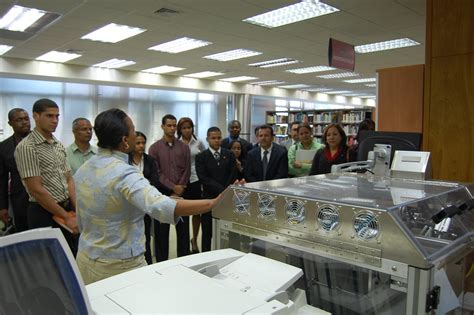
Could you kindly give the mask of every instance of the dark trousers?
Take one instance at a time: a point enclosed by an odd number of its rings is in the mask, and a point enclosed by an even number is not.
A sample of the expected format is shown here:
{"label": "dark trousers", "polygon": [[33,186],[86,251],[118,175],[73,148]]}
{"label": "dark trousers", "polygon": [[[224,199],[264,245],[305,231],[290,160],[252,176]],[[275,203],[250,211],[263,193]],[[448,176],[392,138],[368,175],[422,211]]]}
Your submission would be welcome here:
{"label": "dark trousers", "polygon": [[10,199],[12,204],[13,213],[15,229],[15,232],[20,232],[28,230],[27,211],[29,204],[27,191],[16,194],[10,195]]}
{"label": "dark trousers", "polygon": [[[44,227],[49,227],[60,228],[75,258],[77,254],[78,244],[78,236],[72,234],[68,231],[59,226],[52,218],[52,214],[42,207],[36,202],[30,202],[27,210],[27,214],[28,228],[32,229]],[[71,211],[70,202],[65,202],[60,205],[67,211]]]}
{"label": "dark trousers", "polygon": [[212,212],[210,211],[201,215],[202,237],[201,251],[204,252],[209,251],[211,250],[212,230]]}
{"label": "dark trousers", "polygon": [[145,237],[146,242],[145,243],[145,259],[148,265],[152,264],[152,256],[150,242],[151,244],[151,224],[152,220],[150,216],[146,214],[144,217]]}
{"label": "dark trousers", "polygon": [[[169,233],[170,225],[165,223],[161,223],[155,219],[154,224],[155,248],[155,253],[157,262],[166,261],[169,257]],[[180,222],[176,225],[177,247],[177,256],[180,257],[185,256],[190,254],[190,249],[189,220],[189,216],[184,216]]]}

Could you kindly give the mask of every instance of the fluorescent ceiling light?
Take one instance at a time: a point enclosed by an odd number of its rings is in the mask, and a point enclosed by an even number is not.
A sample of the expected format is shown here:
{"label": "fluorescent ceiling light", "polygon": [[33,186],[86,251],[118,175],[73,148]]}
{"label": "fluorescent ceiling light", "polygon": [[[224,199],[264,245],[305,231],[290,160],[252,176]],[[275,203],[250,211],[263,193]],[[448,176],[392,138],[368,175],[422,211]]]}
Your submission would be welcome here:
{"label": "fluorescent ceiling light", "polygon": [[12,48],[14,47],[12,46],[4,45],[0,45],[0,55],[2,55],[8,51]]}
{"label": "fluorescent ceiling light", "polygon": [[363,83],[376,82],[376,78],[360,78],[362,79],[357,79],[343,80],[343,82],[348,83],[354,84],[355,83]]}
{"label": "fluorescent ceiling light", "polygon": [[233,77],[220,79],[218,79],[222,81],[235,82],[246,81],[258,79],[257,77],[245,76],[239,76],[237,77]]}
{"label": "fluorescent ceiling light", "polygon": [[330,91],[333,89],[329,88],[308,88],[310,89],[305,89],[305,91],[314,92],[323,92]]}
{"label": "fluorescent ceiling light", "polygon": [[149,50],[153,50],[170,53],[178,53],[194,49],[212,44],[211,42],[185,37],[183,37],[178,39],[160,44],[152,47],[148,48]]}
{"label": "fluorescent ceiling light", "polygon": [[62,52],[55,51],[51,51],[47,53],[40,56],[35,59],[37,60],[46,61],[63,63],[68,61],[79,57],[83,55],[78,54]]}
{"label": "fluorescent ceiling light", "polygon": [[282,84],[286,82],[285,81],[271,80],[267,80],[269,81],[265,81],[253,82],[249,84],[255,85],[259,85],[263,86],[270,85]]}
{"label": "fluorescent ceiling light", "polygon": [[376,87],[376,86],[375,82],[374,84],[364,84],[365,86],[370,87]]}
{"label": "fluorescent ceiling light", "polygon": [[325,66],[312,66],[314,67],[309,67],[294,69],[286,70],[286,72],[288,72],[298,74],[304,74],[308,73],[321,72],[333,70],[336,70],[336,68]]}
{"label": "fluorescent ceiling light", "polygon": [[293,85],[288,85],[278,86],[279,88],[294,89],[300,89],[310,87],[310,85],[302,84],[295,84]]}
{"label": "fluorescent ceiling light", "polygon": [[201,72],[189,74],[183,75],[187,77],[198,78],[204,78],[216,76],[223,75],[224,73],[209,71],[203,71],[205,72]]}
{"label": "fluorescent ceiling light", "polygon": [[269,28],[279,27],[280,26],[293,23],[304,20],[332,13],[339,11],[339,9],[318,1],[319,0],[302,0],[301,2],[274,10],[255,16],[242,20],[245,22]]}
{"label": "fluorescent ceiling light", "polygon": [[298,63],[300,61],[289,58],[279,58],[281,59],[277,59],[266,61],[249,64],[249,66],[263,68],[267,68],[286,65]]}
{"label": "fluorescent ceiling light", "polygon": [[45,11],[39,10],[32,8],[28,8],[16,5],[15,4],[0,20],[0,28],[9,30],[14,31],[23,31],[39,20],[42,17],[48,13]]}
{"label": "fluorescent ceiling light", "polygon": [[135,64],[137,62],[131,61],[118,59],[114,58],[115,59],[112,59],[93,65],[94,67],[113,68],[120,68],[131,65]]}
{"label": "fluorescent ceiling light", "polygon": [[263,53],[259,52],[243,49],[237,49],[229,51],[228,51],[211,55],[205,56],[203,58],[215,60],[220,61],[228,61],[233,60],[250,57],[262,54]]}
{"label": "fluorescent ceiling light", "polygon": [[86,39],[90,40],[111,43],[115,43],[137,35],[147,30],[145,29],[112,23],[107,25],[81,37],[81,39]]}
{"label": "fluorescent ceiling light", "polygon": [[345,91],[340,90],[342,91],[333,91],[325,92],[325,94],[343,94],[352,93],[352,91],[343,90]]}
{"label": "fluorescent ceiling light", "polygon": [[141,71],[143,72],[147,72],[151,73],[160,74],[168,73],[178,71],[186,69],[184,68],[176,67],[172,66],[165,65],[161,66],[160,66],[143,70]]}
{"label": "fluorescent ceiling light", "polygon": [[357,73],[351,72],[347,72],[345,73],[341,73],[329,74],[317,76],[318,78],[327,79],[334,79],[350,77],[359,76],[359,74]]}
{"label": "fluorescent ceiling light", "polygon": [[389,50],[393,49],[413,46],[420,45],[420,43],[415,41],[408,38],[401,38],[403,39],[398,39],[381,42],[355,46],[355,51],[358,53],[369,53],[378,51]]}

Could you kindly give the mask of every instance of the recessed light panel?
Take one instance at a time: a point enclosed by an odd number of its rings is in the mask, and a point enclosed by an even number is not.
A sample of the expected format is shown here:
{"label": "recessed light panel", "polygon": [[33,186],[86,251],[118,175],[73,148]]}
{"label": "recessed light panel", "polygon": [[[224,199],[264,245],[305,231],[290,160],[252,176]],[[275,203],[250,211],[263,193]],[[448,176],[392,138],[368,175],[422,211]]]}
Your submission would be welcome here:
{"label": "recessed light panel", "polygon": [[223,75],[224,73],[209,71],[203,71],[205,72],[201,72],[189,74],[184,75],[185,77],[200,78],[206,78],[216,76]]}
{"label": "recessed light panel", "polygon": [[335,79],[342,78],[359,76],[359,74],[357,73],[351,72],[347,72],[345,73],[341,73],[329,74],[317,76],[318,78],[327,79]]}
{"label": "recessed light panel", "polygon": [[245,76],[237,76],[239,77],[234,77],[228,78],[218,79],[222,81],[235,82],[246,81],[258,79],[257,77]]}
{"label": "recessed light panel", "polygon": [[98,64],[93,65],[94,67],[113,68],[120,68],[131,65],[135,64],[137,62],[131,61],[118,59],[114,58],[115,59],[111,59]]}
{"label": "recessed light panel", "polygon": [[165,66],[161,66],[142,70],[142,72],[145,72],[159,74],[169,73],[182,70],[186,69],[184,68],[183,68],[171,66],[163,65]]}
{"label": "recessed light panel", "polygon": [[265,81],[253,82],[249,84],[256,85],[262,85],[260,86],[273,85],[281,84],[285,83],[285,81],[271,80],[267,80],[269,81]]}
{"label": "recessed light panel", "polygon": [[9,30],[14,31],[25,31],[29,27],[36,22],[48,12],[32,8],[28,8],[16,5],[14,5],[0,20],[0,28]]}
{"label": "recessed light panel", "polygon": [[294,89],[299,89],[306,88],[310,87],[310,85],[302,84],[296,84],[292,85],[286,85],[278,86],[279,88]]}
{"label": "recessed light panel", "polygon": [[178,53],[198,48],[212,44],[211,42],[185,37],[168,42],[164,43],[148,48],[149,50],[153,50],[170,53]]}
{"label": "recessed light panel", "polygon": [[278,59],[260,62],[249,64],[249,66],[263,68],[267,68],[280,66],[298,63],[300,61],[289,58],[282,58]]}
{"label": "recessed light panel", "polygon": [[332,70],[336,70],[336,68],[325,66],[312,66],[314,67],[309,67],[301,68],[286,70],[286,72],[288,72],[298,74],[302,74],[311,73],[328,71]]}
{"label": "recessed light panel", "polygon": [[325,94],[341,94],[341,95],[343,94],[352,93],[352,91],[343,90],[345,91],[340,90],[342,91],[333,91],[325,92]]}
{"label": "recessed light panel", "polygon": [[308,88],[310,89],[305,89],[305,91],[312,92],[325,92],[333,90],[329,88]]}
{"label": "recessed light panel", "polygon": [[363,83],[376,82],[376,78],[360,78],[362,79],[357,79],[343,80],[343,82],[348,83],[354,84],[355,83]]}
{"label": "recessed light panel", "polygon": [[268,28],[272,28],[281,26],[320,16],[340,11],[336,8],[316,0],[302,0],[301,2],[274,10],[255,16],[242,20],[245,22],[261,26]]}
{"label": "recessed light panel", "polygon": [[375,84],[364,84],[365,86],[370,87],[374,87],[378,86],[374,83]]}
{"label": "recessed light panel", "polygon": [[80,54],[68,53],[65,52],[51,51],[36,58],[36,60],[46,61],[63,63],[81,56]]}
{"label": "recessed light panel", "polygon": [[220,61],[227,61],[245,58],[254,56],[262,54],[263,53],[244,49],[235,49],[237,50],[233,50],[215,54],[211,55],[205,56],[203,58],[215,60]]}
{"label": "recessed light panel", "polygon": [[8,51],[12,48],[13,48],[13,46],[5,45],[0,45],[0,55],[2,55]]}
{"label": "recessed light panel", "polygon": [[115,43],[137,35],[146,31],[145,29],[112,23],[109,24],[90,33],[80,38],[82,39],[86,39],[90,40],[111,43]]}
{"label": "recessed light panel", "polygon": [[381,42],[355,46],[355,51],[358,53],[369,53],[378,51],[389,50],[393,49],[414,46],[419,45],[421,44],[417,42],[408,38],[401,38],[403,39],[398,39]]}

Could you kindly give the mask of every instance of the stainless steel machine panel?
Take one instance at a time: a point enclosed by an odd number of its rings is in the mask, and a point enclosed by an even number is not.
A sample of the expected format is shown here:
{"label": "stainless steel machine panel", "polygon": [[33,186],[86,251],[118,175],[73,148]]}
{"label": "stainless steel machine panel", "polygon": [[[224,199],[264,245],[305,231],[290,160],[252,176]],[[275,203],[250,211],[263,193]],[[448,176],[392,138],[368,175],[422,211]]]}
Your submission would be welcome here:
{"label": "stainless steel machine panel", "polygon": [[473,198],[467,186],[453,183],[397,179],[358,174],[345,173],[336,175],[331,174],[253,183],[240,186],[231,186],[225,193],[222,201],[213,211],[213,217],[264,231],[268,231],[293,238],[314,249],[340,258],[381,267],[383,259],[401,262],[421,268],[428,268],[451,252],[460,250],[472,242],[474,222],[474,211],[461,211],[451,217],[441,218],[440,223],[436,223],[432,217],[448,208],[457,209]]}

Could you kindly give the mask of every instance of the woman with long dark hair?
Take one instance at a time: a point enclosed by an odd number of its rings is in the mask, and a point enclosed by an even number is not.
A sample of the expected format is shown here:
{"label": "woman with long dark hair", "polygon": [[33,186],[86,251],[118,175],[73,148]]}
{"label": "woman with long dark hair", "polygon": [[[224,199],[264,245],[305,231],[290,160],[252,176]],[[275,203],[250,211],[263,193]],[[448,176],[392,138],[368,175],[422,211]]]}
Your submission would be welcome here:
{"label": "woman with long dark hair", "polygon": [[[165,194],[168,189],[160,183],[157,169],[155,161],[152,157],[145,153],[144,153],[146,145],[147,138],[144,133],[136,130],[136,136],[135,149],[129,153],[129,163],[137,168],[142,175],[149,181],[151,185],[155,186],[161,193]],[[152,218],[146,213],[144,217],[145,233],[145,258],[147,263],[152,265],[152,258],[150,245],[151,233],[151,226]]]}
{"label": "woman with long dark hair", "polygon": [[[197,138],[194,133],[194,124],[191,118],[183,117],[178,121],[177,130],[178,139],[189,146],[191,154],[191,173],[189,182],[186,187],[183,198],[192,200],[201,199],[202,189],[201,184],[198,179],[195,167],[195,156],[206,149],[202,141]],[[200,223],[200,215],[194,215],[192,219],[193,236],[191,240],[191,253],[198,253],[199,249],[197,243],[197,238],[199,233]]]}
{"label": "woman with long dark hair", "polygon": [[240,180],[244,178],[244,169],[246,161],[246,148],[245,148],[240,140],[234,140],[230,142],[229,147],[231,151],[232,151],[236,159],[236,177],[239,181]]}

